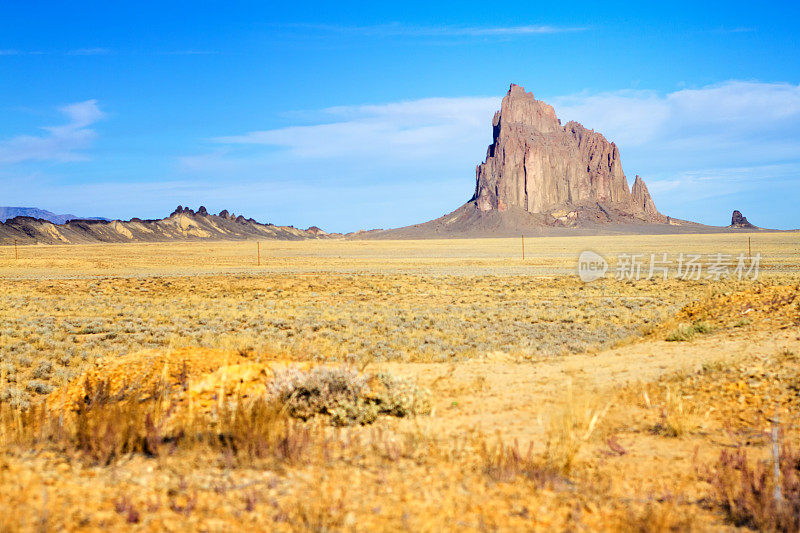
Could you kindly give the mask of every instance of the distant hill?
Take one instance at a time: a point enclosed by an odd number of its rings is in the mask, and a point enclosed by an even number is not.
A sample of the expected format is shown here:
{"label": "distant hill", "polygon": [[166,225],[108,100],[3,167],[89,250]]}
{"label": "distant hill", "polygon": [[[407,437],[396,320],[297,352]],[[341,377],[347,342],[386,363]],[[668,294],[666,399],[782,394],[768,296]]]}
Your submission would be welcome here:
{"label": "distant hill", "polygon": [[80,219],[97,220],[108,220],[108,219],[97,217],[80,217],[70,214],[58,214],[45,210],[33,207],[16,207],[0,206],[0,222],[4,222],[9,219],[19,216],[31,217],[32,218],[47,220],[56,224],[63,224],[70,220]]}

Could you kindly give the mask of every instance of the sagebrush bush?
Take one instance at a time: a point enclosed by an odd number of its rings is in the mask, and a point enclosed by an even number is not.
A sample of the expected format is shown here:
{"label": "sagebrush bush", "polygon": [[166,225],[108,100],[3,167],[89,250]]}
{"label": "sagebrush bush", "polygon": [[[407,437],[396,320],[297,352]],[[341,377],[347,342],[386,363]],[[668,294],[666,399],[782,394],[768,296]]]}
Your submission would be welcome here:
{"label": "sagebrush bush", "polygon": [[26,387],[29,391],[37,393],[42,395],[49,394],[54,389],[51,385],[41,380],[37,379],[33,379],[28,382]]}
{"label": "sagebrush bush", "polygon": [[360,375],[355,369],[320,366],[307,371],[290,369],[278,373],[269,385],[270,395],[283,405],[290,416],[306,420],[318,415],[329,416],[331,424],[338,425],[370,424],[380,415],[401,417],[430,412],[429,393],[407,380],[394,377],[384,372],[374,375]]}
{"label": "sagebrush bush", "polygon": [[4,403],[13,409],[27,409],[30,405],[30,394],[16,386],[6,386],[0,393],[0,403]]}
{"label": "sagebrush bush", "polygon": [[53,363],[48,360],[41,360],[37,366],[34,370],[32,374],[33,378],[45,380],[49,378],[53,370]]}

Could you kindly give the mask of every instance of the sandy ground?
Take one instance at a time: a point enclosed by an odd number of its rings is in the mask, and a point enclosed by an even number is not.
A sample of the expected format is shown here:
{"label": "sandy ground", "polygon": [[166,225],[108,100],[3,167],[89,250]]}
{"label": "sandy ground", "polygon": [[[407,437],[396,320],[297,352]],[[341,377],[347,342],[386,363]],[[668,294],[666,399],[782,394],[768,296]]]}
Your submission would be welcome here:
{"label": "sandy ground", "polygon": [[699,338],[687,343],[665,341],[659,338],[649,338],[599,353],[550,358],[534,362],[518,363],[494,359],[491,355],[482,360],[476,359],[455,365],[429,364],[407,364],[385,365],[389,369],[399,374],[416,376],[420,383],[436,391],[436,411],[427,423],[431,430],[447,435],[481,432],[490,435],[502,431],[507,438],[517,439],[521,442],[541,442],[545,430],[544,421],[555,405],[563,401],[570,389],[599,398],[611,397],[614,391],[624,386],[653,382],[676,373],[693,373],[710,364],[721,362],[731,364],[744,359],[757,360],[785,350],[800,352],[800,333],[787,329],[779,331],[730,331]]}

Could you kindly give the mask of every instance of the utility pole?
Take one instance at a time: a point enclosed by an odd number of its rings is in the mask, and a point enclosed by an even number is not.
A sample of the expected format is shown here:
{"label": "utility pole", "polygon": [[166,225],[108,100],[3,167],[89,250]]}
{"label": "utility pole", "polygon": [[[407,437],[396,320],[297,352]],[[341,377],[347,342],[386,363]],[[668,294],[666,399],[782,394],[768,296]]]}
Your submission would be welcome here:
{"label": "utility pole", "polygon": [[524,235],[522,235],[522,258],[523,262],[525,258],[525,248],[524,239]]}
{"label": "utility pole", "polygon": [[751,241],[751,237],[748,237],[748,243],[749,257],[752,258]]}
{"label": "utility pole", "polygon": [[15,256],[15,260],[18,260],[18,254],[17,243],[17,239],[14,239]]}
{"label": "utility pole", "polygon": [[257,241],[257,266],[260,266],[260,241]]}

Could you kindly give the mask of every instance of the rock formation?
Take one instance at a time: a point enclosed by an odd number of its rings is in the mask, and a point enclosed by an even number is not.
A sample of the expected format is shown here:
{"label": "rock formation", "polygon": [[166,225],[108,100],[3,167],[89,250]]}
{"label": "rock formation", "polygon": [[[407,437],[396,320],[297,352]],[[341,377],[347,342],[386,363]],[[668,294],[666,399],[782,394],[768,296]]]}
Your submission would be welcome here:
{"label": "rock formation", "polygon": [[145,220],[134,218],[128,221],[86,220],[76,219],[60,224],[37,218],[18,216],[0,223],[0,245],[27,244],[55,244],[117,242],[158,242],[200,240],[228,240],[271,239],[293,240],[337,237],[341,234],[329,234],[314,226],[309,231],[297,229],[290,226],[278,226],[260,223],[251,218],[235,216],[224,211],[217,215],[211,215],[203,205],[196,212],[188,207],[178,206],[168,218],[154,220]]}
{"label": "rock formation", "polygon": [[732,214],[731,225],[729,227],[739,229],[753,229],[758,228],[749,222],[746,217],[744,217],[740,211],[734,210]]}
{"label": "rock formation", "polygon": [[618,148],[601,134],[572,121],[562,126],[551,106],[539,100],[519,86],[512,84],[493,120],[493,142],[488,148],[486,160],[477,167],[475,193],[471,200],[482,213],[493,210],[505,211],[512,206],[533,214],[551,214],[555,220],[590,218],[591,213],[606,222],[635,221],[665,223],[667,218],[658,212],[644,182],[638,176],[631,192],[622,168]]}
{"label": "rock formation", "polygon": [[[637,213],[640,208],[647,219],[660,221],[664,217],[659,213],[644,181],[637,174],[636,176],[631,191],[632,202]],[[671,221],[667,216],[664,222],[668,223]]]}

